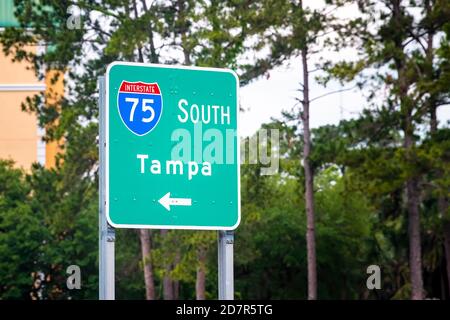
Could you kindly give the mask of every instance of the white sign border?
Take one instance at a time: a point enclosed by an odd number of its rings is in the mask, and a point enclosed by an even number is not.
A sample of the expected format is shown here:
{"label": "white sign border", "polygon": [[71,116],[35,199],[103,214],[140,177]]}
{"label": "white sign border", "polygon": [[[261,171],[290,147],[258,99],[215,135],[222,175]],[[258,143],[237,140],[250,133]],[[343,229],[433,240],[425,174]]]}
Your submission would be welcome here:
{"label": "white sign border", "polygon": [[[105,185],[103,186],[105,193],[105,202],[103,205],[106,218],[108,222],[112,227],[117,228],[148,229],[173,229],[196,230],[235,230],[239,225],[241,221],[241,196],[240,167],[240,138],[238,133],[239,123],[239,80],[238,76],[233,70],[229,69],[172,65],[128,62],[115,61],[109,64],[106,71],[105,80],[105,102],[103,108],[104,115],[103,119],[104,123],[100,123],[100,127],[103,125],[105,132],[105,142],[103,146],[105,155],[104,160]],[[216,226],[203,226],[159,225],[118,224],[111,221],[109,214],[109,129],[109,75],[111,68],[117,65],[134,66],[144,67],[191,70],[220,72],[229,73],[235,77],[236,83],[236,130],[237,152],[236,157],[237,161],[238,201],[238,218],[236,224],[230,227]]]}

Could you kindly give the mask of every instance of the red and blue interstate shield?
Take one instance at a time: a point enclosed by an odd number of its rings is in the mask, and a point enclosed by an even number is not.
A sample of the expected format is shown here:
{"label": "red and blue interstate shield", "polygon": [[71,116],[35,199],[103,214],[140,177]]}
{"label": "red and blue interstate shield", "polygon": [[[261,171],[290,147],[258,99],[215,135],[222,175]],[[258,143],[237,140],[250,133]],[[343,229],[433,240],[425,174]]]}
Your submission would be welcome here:
{"label": "red and blue interstate shield", "polygon": [[158,123],[161,117],[163,108],[161,91],[157,83],[131,82],[123,81],[118,92],[118,111],[121,118],[126,127],[134,134],[140,136],[146,135],[154,129]]}

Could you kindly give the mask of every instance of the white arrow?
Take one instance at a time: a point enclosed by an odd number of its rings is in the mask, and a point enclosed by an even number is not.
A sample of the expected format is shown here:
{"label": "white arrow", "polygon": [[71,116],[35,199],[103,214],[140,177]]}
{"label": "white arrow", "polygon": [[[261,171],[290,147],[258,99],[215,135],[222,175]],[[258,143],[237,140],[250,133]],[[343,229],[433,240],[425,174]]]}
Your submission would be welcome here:
{"label": "white arrow", "polygon": [[192,204],[192,200],[189,198],[170,198],[170,192],[167,192],[160,200],[159,198],[159,203],[165,208],[169,211],[170,211],[171,207],[170,208],[171,205],[178,206],[191,206]]}

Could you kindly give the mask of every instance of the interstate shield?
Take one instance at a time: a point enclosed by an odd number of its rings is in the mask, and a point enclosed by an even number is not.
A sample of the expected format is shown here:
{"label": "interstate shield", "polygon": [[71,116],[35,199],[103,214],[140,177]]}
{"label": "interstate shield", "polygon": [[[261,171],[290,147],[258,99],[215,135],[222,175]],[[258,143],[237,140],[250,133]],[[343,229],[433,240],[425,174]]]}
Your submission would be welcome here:
{"label": "interstate shield", "polygon": [[162,99],[162,94],[157,83],[133,82],[123,81],[118,91],[117,105],[119,114],[125,126],[134,134],[138,136],[144,136],[153,130],[156,126],[161,118],[163,106]]}

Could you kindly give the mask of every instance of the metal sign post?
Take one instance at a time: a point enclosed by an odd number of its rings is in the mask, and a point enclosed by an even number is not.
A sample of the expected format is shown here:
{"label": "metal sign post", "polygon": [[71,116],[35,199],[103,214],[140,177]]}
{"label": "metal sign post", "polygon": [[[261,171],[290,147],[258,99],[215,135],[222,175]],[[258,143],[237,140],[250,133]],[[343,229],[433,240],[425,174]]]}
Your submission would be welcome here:
{"label": "metal sign post", "polygon": [[218,290],[219,300],[234,300],[234,284],[233,255],[234,235],[234,231],[218,231]]}
{"label": "metal sign post", "polygon": [[99,182],[100,186],[99,191],[99,288],[99,300],[115,300],[115,272],[114,268],[115,260],[115,231],[107,222],[105,208],[106,201],[105,194],[105,173],[104,169],[105,157],[105,149],[106,145],[104,128],[105,114],[105,81],[104,77],[99,77],[98,81],[99,87],[99,98],[98,103],[100,118],[99,151],[100,160],[99,173]]}

